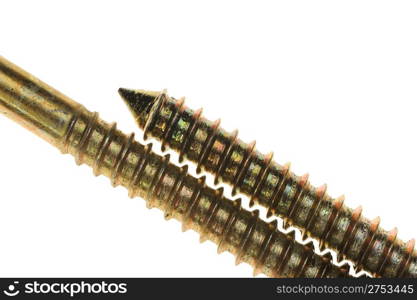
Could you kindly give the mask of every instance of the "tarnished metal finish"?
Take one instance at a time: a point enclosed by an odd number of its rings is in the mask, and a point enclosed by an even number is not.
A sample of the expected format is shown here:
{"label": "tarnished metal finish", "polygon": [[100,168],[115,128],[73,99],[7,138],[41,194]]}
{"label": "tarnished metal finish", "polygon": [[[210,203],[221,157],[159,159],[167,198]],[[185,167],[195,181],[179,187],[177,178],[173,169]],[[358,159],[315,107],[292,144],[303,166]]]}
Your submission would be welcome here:
{"label": "tarnished metal finish", "polygon": [[352,210],[343,204],[344,198],[333,199],[326,194],[326,186],[316,188],[309,184],[307,175],[298,177],[289,170],[289,165],[281,166],[272,160],[272,154],[264,155],[255,150],[255,143],[247,144],[237,138],[237,131],[230,133],[219,127],[220,121],[212,122],[202,117],[201,110],[194,111],[184,106],[184,99],[176,100],[170,97],[164,92],[160,93],[137,90],[120,89],[119,92],[134,115],[138,124],[145,132],[145,138],[149,135],[162,142],[162,150],[167,146],[179,152],[181,161],[185,158],[198,164],[197,171],[204,170],[215,175],[216,182],[221,181],[232,185],[234,193],[240,192],[251,197],[251,204],[260,204],[268,209],[268,215],[274,214],[284,218],[286,226],[293,225],[301,229],[305,237],[310,236],[319,240],[321,249],[328,247],[337,251],[339,260],[345,258],[355,263],[358,270],[364,269],[374,275],[385,277],[417,277],[417,253],[414,249],[414,239],[406,243],[396,238],[397,229],[387,232],[379,227],[379,218],[372,221],[362,217],[362,208]]}
{"label": "tarnished metal finish", "polygon": [[147,201],[148,207],[156,207],[164,211],[166,218],[174,218],[182,222],[184,230],[193,229],[201,234],[201,240],[210,240],[218,245],[219,252],[229,251],[235,255],[237,263],[246,262],[253,266],[256,273],[261,272],[274,277],[348,277],[349,265],[338,267],[332,264],[329,255],[321,256],[314,253],[312,243],[303,245],[294,241],[294,232],[285,234],[277,230],[276,222],[267,223],[258,217],[258,211],[248,211],[242,208],[239,200],[232,201],[224,197],[221,189],[215,190],[206,186],[204,177],[196,178],[189,175],[186,166],[181,168],[169,163],[169,155],[162,157],[152,152],[150,144],[144,146],[134,140],[133,134],[128,136],[118,130],[115,124],[109,124],[100,119],[97,113],[92,113],[79,104],[59,93],[11,63],[0,57],[0,112],[12,118],[66,153],[72,154],[78,164],[84,163],[92,167],[96,175],[102,174],[110,178],[114,186],[121,185],[127,188],[131,197],[139,196]]}

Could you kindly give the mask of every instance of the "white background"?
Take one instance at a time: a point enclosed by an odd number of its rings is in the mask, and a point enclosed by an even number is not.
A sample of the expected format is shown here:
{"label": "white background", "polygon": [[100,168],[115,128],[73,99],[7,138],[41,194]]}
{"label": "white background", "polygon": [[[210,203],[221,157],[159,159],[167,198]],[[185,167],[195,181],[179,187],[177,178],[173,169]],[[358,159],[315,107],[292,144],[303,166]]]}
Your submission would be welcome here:
{"label": "white background", "polygon": [[[384,229],[399,228],[399,237],[405,240],[415,237],[417,200],[416,190],[417,148],[416,138],[417,62],[417,5],[414,1],[187,1],[1,1],[0,6],[0,54],[101,115],[106,121],[117,121],[122,130],[140,133],[117,93],[119,86],[156,90],[167,88],[173,97],[187,96],[187,105],[195,109],[204,107],[205,115],[211,119],[222,118],[224,128],[231,130],[239,128],[242,139],[248,142],[256,138],[258,147],[263,152],[274,150],[276,159],[280,164],[291,160],[293,169],[299,176],[308,171],[313,184],[327,183],[332,196],[346,195],[346,203],[353,208],[363,204],[365,217],[373,218],[380,215]],[[228,252],[217,256],[215,245],[209,242],[200,245],[195,231],[181,232],[178,221],[165,221],[161,211],[146,209],[143,199],[128,199],[126,189],[111,187],[107,178],[95,178],[88,166],[76,167],[72,157],[62,155],[54,148],[1,115],[0,180],[0,276],[252,276],[251,268],[245,264],[234,267],[234,258]]]}

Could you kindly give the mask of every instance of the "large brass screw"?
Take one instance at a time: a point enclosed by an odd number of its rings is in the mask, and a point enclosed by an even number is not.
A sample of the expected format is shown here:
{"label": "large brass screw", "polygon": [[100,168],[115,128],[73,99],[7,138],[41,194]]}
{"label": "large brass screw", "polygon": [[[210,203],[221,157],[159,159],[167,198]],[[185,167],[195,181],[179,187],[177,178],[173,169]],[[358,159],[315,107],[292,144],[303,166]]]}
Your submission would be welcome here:
{"label": "large brass screw", "polygon": [[326,186],[316,188],[309,184],[307,175],[299,177],[290,171],[289,164],[282,166],[274,162],[272,158],[273,154],[264,155],[255,150],[255,142],[247,144],[237,138],[237,130],[230,134],[221,128],[219,120],[212,122],[202,117],[202,109],[194,111],[184,106],[184,99],[176,100],[165,93],[153,92],[141,90],[131,90],[120,88],[119,92],[133,114],[139,127],[143,129],[145,138],[149,135],[162,142],[162,151],[167,146],[179,153],[181,162],[184,158],[197,163],[197,172],[204,170],[215,175],[216,183],[220,181],[232,185],[234,194],[240,192],[251,197],[251,204],[260,204],[268,209],[268,216],[274,214],[284,218],[285,226],[294,225],[302,230],[304,238],[310,236],[319,240],[321,249],[331,248],[337,251],[339,260],[345,258],[354,262],[358,270],[363,269],[376,276],[389,277],[417,277],[417,252],[413,251],[415,240],[405,243],[397,238],[397,229],[387,232],[379,227],[379,217],[372,221],[362,217],[362,207],[352,210],[343,204],[344,198],[333,199],[326,194]]}
{"label": "large brass screw", "polygon": [[169,155],[162,157],[152,152],[150,143],[145,146],[135,141],[133,133],[128,136],[116,129],[116,125],[107,123],[99,118],[98,114],[89,112],[86,108],[65,96],[6,60],[0,57],[0,111],[52,144],[63,152],[72,154],[78,164],[84,163],[92,167],[96,176],[102,174],[110,178],[113,185],[122,185],[128,189],[130,197],[138,196],[145,199],[148,207],[156,207],[164,211],[166,218],[174,218],[182,222],[184,230],[193,229],[201,234],[201,241],[208,239],[217,244],[219,252],[228,251],[236,256],[236,263],[246,262],[253,266],[256,273],[261,272],[273,277],[349,277],[349,264],[338,267],[332,264],[330,255],[321,256],[314,253],[312,242],[304,245],[294,241],[294,231],[286,234],[277,230],[276,222],[267,223],[258,217],[258,211],[249,211],[242,208],[239,200],[232,201],[224,197],[221,189],[215,190],[206,186],[204,177],[196,178],[189,175],[186,166],[180,168],[170,163]]}

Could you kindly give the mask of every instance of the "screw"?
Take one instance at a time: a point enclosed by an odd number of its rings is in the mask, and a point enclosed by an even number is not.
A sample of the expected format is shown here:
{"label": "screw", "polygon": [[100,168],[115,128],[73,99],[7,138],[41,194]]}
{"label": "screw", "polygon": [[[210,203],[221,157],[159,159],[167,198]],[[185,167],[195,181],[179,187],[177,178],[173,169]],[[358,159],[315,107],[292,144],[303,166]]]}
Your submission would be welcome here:
{"label": "screw", "polygon": [[138,196],[146,199],[148,208],[157,207],[164,211],[167,219],[174,218],[182,222],[184,230],[193,229],[201,234],[201,241],[210,240],[218,245],[218,252],[228,251],[236,256],[236,263],[246,262],[253,266],[256,274],[262,272],[269,276],[278,277],[349,277],[349,264],[338,267],[331,263],[331,256],[329,252],[323,256],[315,254],[313,243],[301,244],[294,241],[294,231],[288,234],[278,231],[276,222],[267,223],[258,217],[258,211],[249,211],[242,208],[240,200],[232,201],[224,197],[222,189],[214,190],[205,185],[205,177],[195,178],[188,174],[187,165],[181,168],[171,164],[169,154],[162,157],[152,152],[152,144],[143,145],[134,140],[134,135],[127,136],[116,128],[116,124],[109,124],[99,118],[98,114],[89,112],[86,108],[58,92],[6,60],[0,57],[0,111],[57,147],[64,153],[70,153],[75,157],[77,164],[85,163],[93,168],[95,176],[102,174],[110,178],[113,186],[122,185],[128,189],[130,197]]}
{"label": "screw", "polygon": [[327,247],[336,250],[339,260],[348,259],[354,262],[357,270],[363,269],[376,276],[389,277],[417,277],[417,252],[413,251],[415,242],[413,239],[406,244],[397,238],[397,229],[387,232],[379,227],[380,218],[370,221],[362,216],[362,207],[352,210],[344,205],[344,196],[334,199],[326,194],[326,185],[316,188],[309,184],[307,175],[299,177],[291,172],[289,164],[282,166],[272,161],[273,153],[264,155],[255,150],[255,142],[246,144],[237,138],[237,130],[230,134],[220,127],[220,120],[212,122],[202,117],[202,109],[194,111],[184,106],[184,99],[177,100],[167,95],[165,91],[161,93],[141,90],[130,90],[122,88],[118,91],[128,106],[140,128],[144,130],[144,139],[149,135],[162,142],[162,151],[167,146],[180,153],[180,163],[184,158],[197,163],[197,172],[204,170],[215,175],[215,183],[222,182],[229,184],[233,187],[233,194],[239,192],[251,197],[250,205],[258,204],[268,208],[268,216],[274,214],[283,218],[286,226],[293,225],[301,229],[304,239],[308,236],[319,239],[321,251]]}

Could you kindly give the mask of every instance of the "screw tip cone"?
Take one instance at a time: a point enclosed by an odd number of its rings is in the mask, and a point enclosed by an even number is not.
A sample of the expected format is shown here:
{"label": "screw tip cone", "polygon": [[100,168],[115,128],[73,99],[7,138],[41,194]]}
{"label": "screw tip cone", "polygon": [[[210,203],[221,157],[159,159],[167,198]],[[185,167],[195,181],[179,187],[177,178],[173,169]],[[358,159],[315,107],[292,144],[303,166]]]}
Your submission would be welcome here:
{"label": "screw tip cone", "polygon": [[131,112],[136,118],[136,121],[141,128],[143,128],[146,122],[147,117],[153,105],[156,101],[158,97],[161,93],[159,92],[149,91],[138,89],[132,90],[134,89],[119,88],[118,91],[119,94],[126,104]]}

